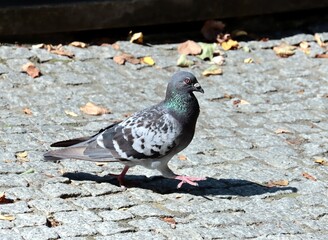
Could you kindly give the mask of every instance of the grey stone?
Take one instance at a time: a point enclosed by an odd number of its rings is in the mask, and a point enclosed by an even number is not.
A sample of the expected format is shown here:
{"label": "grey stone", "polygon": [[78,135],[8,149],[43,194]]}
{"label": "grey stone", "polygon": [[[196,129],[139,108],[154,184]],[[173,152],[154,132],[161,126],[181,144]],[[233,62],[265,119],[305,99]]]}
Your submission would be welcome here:
{"label": "grey stone", "polygon": [[170,213],[161,209],[157,208],[156,207],[152,205],[140,204],[141,205],[134,206],[129,209],[129,213],[130,211],[133,215],[143,217],[166,216],[170,215]]}
{"label": "grey stone", "polygon": [[54,199],[37,199],[29,201],[28,204],[29,206],[37,209],[48,214],[51,213],[65,211],[71,211],[76,210],[76,207],[70,202],[66,200],[60,198],[56,198]]}
{"label": "grey stone", "polygon": [[29,213],[27,214],[17,214],[15,215],[15,219],[13,222],[17,228],[26,227],[38,226],[42,225],[46,225],[46,221],[47,221],[46,217],[43,215],[33,213]]}
{"label": "grey stone", "polygon": [[66,212],[58,212],[53,214],[53,216],[55,220],[65,224],[74,224],[74,222],[77,226],[80,222],[86,222],[84,223],[93,222],[98,222],[102,220],[100,217],[93,212],[89,211],[72,211]]}
{"label": "grey stone", "polygon": [[97,231],[102,235],[110,235],[118,233],[127,232],[133,232],[134,230],[134,228],[130,227],[124,227],[120,226],[117,222],[107,221],[106,222],[102,222],[97,224],[96,227]]}
{"label": "grey stone", "polygon": [[52,184],[48,184],[44,185],[41,189],[43,192],[51,197],[56,198],[67,198],[76,197],[81,195],[85,195],[85,192],[87,191],[84,191],[77,187],[69,184],[58,183],[54,183]]}
{"label": "grey stone", "polygon": [[47,226],[36,226],[32,227],[26,227],[17,229],[21,234],[24,239],[28,240],[32,240],[36,239],[40,240],[44,239],[47,240],[57,239],[58,237],[58,236],[54,230],[54,229],[46,227]]}
{"label": "grey stone", "polygon": [[112,210],[108,211],[102,211],[97,214],[105,220],[110,221],[119,221],[123,220],[132,219],[134,217],[129,211],[123,210]]}
{"label": "grey stone", "polygon": [[23,240],[23,239],[20,233],[15,231],[14,229],[0,229],[0,231],[1,239],[6,240]]}
{"label": "grey stone", "polygon": [[171,229],[170,225],[163,221],[158,218],[154,217],[148,217],[150,218],[135,220],[129,221],[128,224],[135,227],[139,230],[148,231],[160,232],[164,229]]}
{"label": "grey stone", "polygon": [[1,204],[0,207],[0,212],[8,214],[12,214],[25,213],[31,212],[31,210],[28,206],[26,202],[20,201],[18,202],[11,203],[5,204]]}
{"label": "grey stone", "polygon": [[88,236],[97,234],[97,229],[96,231],[95,226],[85,223],[79,223],[78,225],[74,224],[66,224],[62,225],[52,228],[60,237],[60,238],[69,237],[73,237]]}

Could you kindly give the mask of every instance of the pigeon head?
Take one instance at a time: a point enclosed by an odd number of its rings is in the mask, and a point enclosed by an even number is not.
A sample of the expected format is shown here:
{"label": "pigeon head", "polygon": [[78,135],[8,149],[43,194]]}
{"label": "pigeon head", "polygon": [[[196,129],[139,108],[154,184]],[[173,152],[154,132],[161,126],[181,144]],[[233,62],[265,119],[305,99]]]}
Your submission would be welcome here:
{"label": "pigeon head", "polygon": [[168,85],[167,92],[167,94],[173,93],[173,92],[181,94],[186,93],[191,93],[195,91],[199,92],[204,93],[204,91],[198,82],[196,78],[192,73],[184,71],[179,71],[172,76],[171,80]]}

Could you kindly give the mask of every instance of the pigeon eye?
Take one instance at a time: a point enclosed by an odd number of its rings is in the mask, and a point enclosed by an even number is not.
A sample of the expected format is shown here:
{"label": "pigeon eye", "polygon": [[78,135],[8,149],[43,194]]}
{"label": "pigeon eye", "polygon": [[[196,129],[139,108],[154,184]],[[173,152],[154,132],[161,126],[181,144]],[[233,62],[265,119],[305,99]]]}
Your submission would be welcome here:
{"label": "pigeon eye", "polygon": [[190,85],[191,83],[191,79],[189,78],[185,78],[184,81],[187,85]]}

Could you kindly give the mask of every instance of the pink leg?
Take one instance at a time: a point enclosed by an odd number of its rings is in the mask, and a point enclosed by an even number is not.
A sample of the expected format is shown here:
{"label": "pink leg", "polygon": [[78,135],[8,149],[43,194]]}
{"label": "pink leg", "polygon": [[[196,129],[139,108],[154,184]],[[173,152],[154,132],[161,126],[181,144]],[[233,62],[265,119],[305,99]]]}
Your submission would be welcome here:
{"label": "pink leg", "polygon": [[181,176],[177,176],[173,179],[181,180],[181,181],[177,186],[177,188],[181,188],[181,186],[185,183],[187,183],[194,186],[198,186],[198,185],[197,181],[201,181],[206,180],[206,178],[198,177]]}
{"label": "pink leg", "polygon": [[115,177],[117,177],[117,179],[119,183],[120,186],[123,187],[125,186],[125,183],[124,178],[129,168],[129,166],[125,166],[121,173],[119,174],[108,174]]}

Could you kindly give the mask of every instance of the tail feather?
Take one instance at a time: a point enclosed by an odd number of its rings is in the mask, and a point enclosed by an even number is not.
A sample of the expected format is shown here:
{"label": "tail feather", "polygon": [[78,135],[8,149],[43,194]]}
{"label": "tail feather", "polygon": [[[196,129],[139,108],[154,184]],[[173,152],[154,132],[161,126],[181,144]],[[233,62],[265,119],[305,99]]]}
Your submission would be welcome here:
{"label": "tail feather", "polygon": [[49,161],[56,161],[62,159],[73,159],[90,161],[99,162],[117,162],[118,160],[113,158],[111,155],[105,156],[94,157],[94,156],[85,155],[85,151],[86,147],[71,147],[67,148],[49,151],[44,154],[44,160]]}

